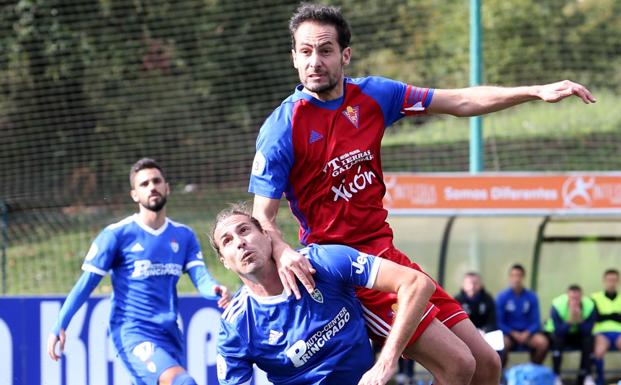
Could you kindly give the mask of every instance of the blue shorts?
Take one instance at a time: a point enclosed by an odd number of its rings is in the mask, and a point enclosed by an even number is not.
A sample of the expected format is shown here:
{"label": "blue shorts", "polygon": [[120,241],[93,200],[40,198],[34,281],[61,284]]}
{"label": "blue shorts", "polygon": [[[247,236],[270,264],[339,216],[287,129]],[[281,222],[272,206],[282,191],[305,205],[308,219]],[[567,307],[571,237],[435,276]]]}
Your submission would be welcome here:
{"label": "blue shorts", "polygon": [[616,346],[616,342],[620,337],[621,339],[621,332],[599,332],[601,333],[597,333],[597,335],[601,335],[607,338],[610,344],[609,350],[612,351],[617,350]]}
{"label": "blue shorts", "polygon": [[183,347],[175,341],[166,342],[162,340],[161,335],[153,338],[141,337],[142,341],[136,343],[136,335],[125,335],[121,336],[119,332],[111,332],[112,340],[117,350],[119,357],[123,362],[131,375],[134,385],[158,385],[160,375],[167,369],[176,366],[185,367],[185,357]]}

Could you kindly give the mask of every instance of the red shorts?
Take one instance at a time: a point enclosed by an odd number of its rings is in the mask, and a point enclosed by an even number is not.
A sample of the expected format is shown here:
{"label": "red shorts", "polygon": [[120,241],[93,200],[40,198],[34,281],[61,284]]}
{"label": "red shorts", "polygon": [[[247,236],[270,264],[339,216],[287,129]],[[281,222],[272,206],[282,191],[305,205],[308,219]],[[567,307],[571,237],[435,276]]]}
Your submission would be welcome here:
{"label": "red shorts", "polygon": [[[388,293],[357,287],[356,294],[362,304],[364,316],[371,339],[382,344],[391,327],[393,321],[397,303],[397,295],[393,293]],[[436,289],[431,297],[430,302],[425,310],[422,320],[408,343],[408,347],[414,343],[429,325],[434,317],[449,328],[468,317],[458,302],[449,295],[434,279]],[[418,264],[411,262],[407,255],[393,247],[383,252],[380,256],[402,265],[410,267],[427,275]]]}

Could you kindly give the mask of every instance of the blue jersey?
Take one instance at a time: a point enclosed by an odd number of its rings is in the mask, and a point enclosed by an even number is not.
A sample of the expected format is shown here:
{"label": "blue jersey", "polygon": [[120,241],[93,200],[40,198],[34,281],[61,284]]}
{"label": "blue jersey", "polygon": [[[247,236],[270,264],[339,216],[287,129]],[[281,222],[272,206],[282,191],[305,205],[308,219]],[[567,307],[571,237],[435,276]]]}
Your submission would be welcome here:
{"label": "blue jersey", "polygon": [[[205,266],[196,236],[189,227],[172,221],[167,218],[163,226],[155,230],[141,223],[136,214],[116,223],[108,226],[99,234],[91,246],[81,269],[104,276],[110,270],[114,294],[111,301],[110,325],[113,332],[122,325],[122,334],[135,341],[124,340],[126,345],[141,341],[145,335],[151,340],[160,336],[166,341],[180,339],[177,323],[177,296],[176,285],[182,273],[196,266]],[[168,335],[163,335],[162,329],[166,331]]]}
{"label": "blue jersey", "polygon": [[302,297],[299,301],[292,295],[284,294],[272,297],[255,297],[245,285],[237,294],[222,316],[217,358],[218,376],[221,384],[241,384],[251,380],[253,363],[265,371],[273,384],[356,384],[365,372],[373,365],[374,359],[365,326],[361,307],[354,294],[354,285],[372,288],[381,260],[343,245],[312,245],[299,251],[308,257],[317,271],[314,276],[316,288],[312,295],[301,289]]}
{"label": "blue jersey", "polygon": [[529,331],[531,334],[539,331],[541,327],[540,313],[538,299],[535,293],[529,290],[524,288],[518,296],[510,287],[498,293],[496,301],[497,324],[504,334],[508,334],[512,331]]}

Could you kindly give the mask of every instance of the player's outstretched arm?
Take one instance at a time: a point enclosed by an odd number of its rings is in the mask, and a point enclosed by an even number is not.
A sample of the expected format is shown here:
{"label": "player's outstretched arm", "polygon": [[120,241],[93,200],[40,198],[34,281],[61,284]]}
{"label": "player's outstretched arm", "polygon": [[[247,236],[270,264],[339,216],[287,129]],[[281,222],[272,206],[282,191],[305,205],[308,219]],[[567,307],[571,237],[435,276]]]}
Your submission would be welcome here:
{"label": "player's outstretched arm", "polygon": [[397,300],[398,308],[394,322],[380,354],[373,367],[363,375],[358,385],[382,385],[387,383],[397,370],[398,360],[421,320],[429,300],[435,289],[435,285],[431,279],[419,271],[400,265],[388,260],[382,259],[373,289],[397,293]]}
{"label": "player's outstretched arm", "polygon": [[481,115],[505,109],[532,100],[541,100],[551,103],[555,103],[573,95],[579,98],[586,104],[595,103],[596,99],[587,88],[580,84],[567,80],[548,84],[518,87],[479,86],[460,89],[436,89],[428,111],[432,113],[448,114],[461,117]]}
{"label": "player's outstretched arm", "polygon": [[278,200],[255,195],[253,207],[253,216],[258,219],[264,229],[269,235],[272,241],[273,255],[277,265],[280,278],[285,289],[293,292],[296,298],[300,300],[301,296],[296,281],[296,277],[302,283],[309,293],[313,292],[315,285],[312,275],[315,271],[308,259],[298,253],[290,246],[285,242],[279,229],[276,223],[276,217],[279,209],[280,201]]}
{"label": "player's outstretched arm", "polygon": [[88,298],[103,277],[94,273],[85,271],[78,280],[67,297],[60,310],[59,317],[48,338],[47,351],[50,358],[56,361],[60,358],[60,354],[56,354],[56,346],[60,341],[60,353],[64,352],[65,336],[65,330],[76,312]]}

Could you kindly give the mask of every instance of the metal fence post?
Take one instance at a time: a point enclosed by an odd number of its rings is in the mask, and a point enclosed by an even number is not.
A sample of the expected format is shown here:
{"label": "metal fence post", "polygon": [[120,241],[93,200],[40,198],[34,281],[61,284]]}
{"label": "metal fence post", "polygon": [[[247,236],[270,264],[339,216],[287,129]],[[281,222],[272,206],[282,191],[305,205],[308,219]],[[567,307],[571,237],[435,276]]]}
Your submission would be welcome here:
{"label": "metal fence post", "polygon": [[0,256],[2,284],[2,294],[7,294],[7,255],[6,250],[8,242],[8,209],[4,201],[5,200],[0,199]]}

